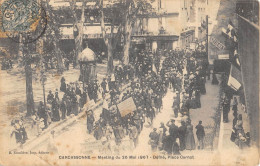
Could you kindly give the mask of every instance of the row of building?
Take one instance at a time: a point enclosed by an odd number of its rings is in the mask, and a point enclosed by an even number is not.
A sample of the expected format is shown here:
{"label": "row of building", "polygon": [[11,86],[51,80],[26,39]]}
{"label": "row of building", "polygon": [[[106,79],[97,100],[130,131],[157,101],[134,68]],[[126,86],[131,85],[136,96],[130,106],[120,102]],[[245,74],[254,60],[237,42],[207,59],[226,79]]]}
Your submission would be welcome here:
{"label": "row of building", "polygon": [[[132,41],[133,45],[137,44],[147,48],[154,49],[156,48],[161,49],[172,49],[189,47],[191,43],[198,39],[198,41],[206,41],[206,27],[201,26],[206,20],[206,16],[208,3],[207,0],[156,0],[151,4],[156,13],[143,14],[139,14],[135,23],[132,34]],[[100,50],[100,44],[97,48],[97,43],[103,43],[100,22],[97,12],[95,8],[87,7],[87,11],[84,27],[85,40],[88,40],[89,47],[94,50]],[[73,18],[69,15],[64,18],[64,22],[60,28],[62,36],[62,42],[65,50],[68,51],[72,50],[74,46],[73,43]],[[51,4],[53,10],[57,12],[60,10],[66,10],[67,8],[69,14],[70,6],[69,2],[54,0]],[[86,6],[93,6],[94,2],[88,2]],[[106,22],[106,27],[110,28],[110,21]],[[76,5],[81,6],[80,1]],[[117,29],[115,28],[114,32],[116,33]]]}
{"label": "row of building", "polygon": [[[137,46],[139,47],[153,49],[173,49],[190,47],[190,43],[197,42],[206,42],[206,16],[208,12],[208,8],[211,4],[206,0],[155,0],[151,5],[153,8],[153,12],[146,14],[138,14],[132,33],[132,37],[131,38],[133,47]],[[49,4],[54,15],[59,16],[59,22],[58,24],[61,36],[59,45],[66,54],[72,51],[75,47],[73,31],[73,25],[75,21],[71,11],[70,3],[65,0],[51,0]],[[98,1],[92,0],[94,1],[87,1],[85,12],[84,34],[83,39],[83,48],[85,43],[88,43],[88,47],[92,49],[95,52],[106,52],[101,30],[100,15],[97,5]],[[6,47],[14,56],[18,51],[18,43],[14,43],[6,37],[4,38],[1,37],[1,47]],[[104,0],[104,10],[109,7],[113,6],[111,0]],[[45,42],[44,47],[47,51],[52,50],[53,45]],[[80,14],[81,10],[82,2],[78,1],[76,4],[76,9]],[[105,19],[106,28],[111,28],[111,23],[109,19]],[[114,33],[117,33],[117,26],[115,26]],[[32,43],[30,47],[36,47]],[[120,42],[118,51],[120,51]],[[121,40],[125,37],[122,35]]]}

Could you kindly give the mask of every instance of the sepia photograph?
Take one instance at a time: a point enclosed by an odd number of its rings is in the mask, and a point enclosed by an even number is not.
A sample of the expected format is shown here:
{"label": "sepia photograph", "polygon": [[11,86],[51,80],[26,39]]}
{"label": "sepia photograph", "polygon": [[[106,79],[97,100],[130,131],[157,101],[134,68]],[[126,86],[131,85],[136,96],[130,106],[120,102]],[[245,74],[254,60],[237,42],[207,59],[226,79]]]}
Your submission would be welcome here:
{"label": "sepia photograph", "polygon": [[259,12],[259,0],[253,0],[0,0],[0,166],[63,166],[114,165],[173,166],[177,165],[206,166],[259,166]]}

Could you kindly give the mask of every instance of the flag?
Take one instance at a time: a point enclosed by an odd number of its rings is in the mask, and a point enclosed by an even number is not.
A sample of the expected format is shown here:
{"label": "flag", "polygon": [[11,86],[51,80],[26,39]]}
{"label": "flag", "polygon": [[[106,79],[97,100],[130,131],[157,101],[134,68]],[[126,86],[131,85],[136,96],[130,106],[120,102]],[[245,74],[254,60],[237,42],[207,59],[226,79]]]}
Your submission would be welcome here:
{"label": "flag", "polygon": [[227,28],[228,29],[222,28],[222,32],[225,36],[226,37],[230,39],[234,42],[237,43],[238,42],[237,39],[237,34],[233,24],[230,20]]}
{"label": "flag", "polygon": [[232,63],[231,66],[228,82],[227,85],[229,86],[236,91],[239,90],[242,85],[242,78],[240,70],[235,66]]}

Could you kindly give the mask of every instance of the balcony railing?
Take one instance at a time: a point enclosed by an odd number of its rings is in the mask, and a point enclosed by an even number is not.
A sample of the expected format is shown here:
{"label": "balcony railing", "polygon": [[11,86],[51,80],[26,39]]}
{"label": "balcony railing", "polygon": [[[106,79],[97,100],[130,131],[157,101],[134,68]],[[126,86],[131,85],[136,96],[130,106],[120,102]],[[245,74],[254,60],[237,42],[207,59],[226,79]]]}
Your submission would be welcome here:
{"label": "balcony railing", "polygon": [[252,23],[256,25],[259,25],[259,5],[257,1],[253,1],[249,2],[240,2],[236,4],[236,13],[240,16],[241,16],[246,19]]}
{"label": "balcony railing", "polygon": [[172,32],[168,32],[165,30],[162,31],[158,30],[158,32],[152,32],[142,31],[136,32],[132,35],[137,36],[158,36],[156,35],[162,36],[177,35],[177,34]]}

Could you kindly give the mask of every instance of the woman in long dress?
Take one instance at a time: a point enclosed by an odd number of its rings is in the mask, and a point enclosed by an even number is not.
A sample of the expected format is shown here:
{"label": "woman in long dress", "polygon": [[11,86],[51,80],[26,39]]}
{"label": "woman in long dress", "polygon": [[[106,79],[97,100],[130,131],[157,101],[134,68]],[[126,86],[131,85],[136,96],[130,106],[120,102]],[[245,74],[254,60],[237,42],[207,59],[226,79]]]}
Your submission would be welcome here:
{"label": "woman in long dress", "polygon": [[54,101],[53,99],[52,106],[52,115],[53,113],[52,121],[60,121],[59,104],[58,106],[58,104],[55,99]]}
{"label": "woman in long dress", "polygon": [[187,125],[186,132],[186,140],[185,142],[186,150],[194,150],[195,148],[195,141],[193,131],[193,126],[189,120]]}
{"label": "woman in long dress", "polygon": [[35,135],[38,136],[39,134],[39,130],[40,130],[39,126],[39,122],[37,121],[39,121],[39,117],[35,114],[33,116],[32,114],[32,118],[31,116],[33,122],[31,126],[31,132],[33,135],[34,137]]}

